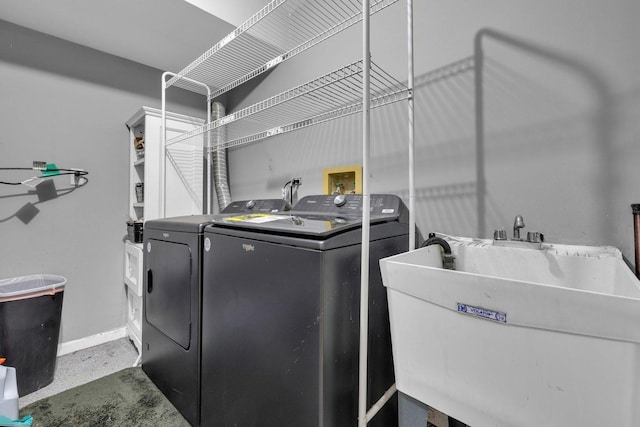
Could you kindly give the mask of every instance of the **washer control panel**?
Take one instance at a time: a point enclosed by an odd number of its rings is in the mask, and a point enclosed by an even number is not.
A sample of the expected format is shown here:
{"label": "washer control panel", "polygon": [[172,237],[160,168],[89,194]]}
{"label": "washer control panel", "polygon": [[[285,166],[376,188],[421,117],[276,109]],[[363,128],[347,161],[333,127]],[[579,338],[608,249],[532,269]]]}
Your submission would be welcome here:
{"label": "washer control panel", "polygon": [[[292,209],[292,211],[299,212],[335,213],[361,215],[363,203],[363,195],[357,195],[349,194],[347,195],[315,195],[303,197]],[[398,196],[390,194],[374,194],[370,196],[371,215],[398,215],[402,210],[404,205],[402,201]]]}

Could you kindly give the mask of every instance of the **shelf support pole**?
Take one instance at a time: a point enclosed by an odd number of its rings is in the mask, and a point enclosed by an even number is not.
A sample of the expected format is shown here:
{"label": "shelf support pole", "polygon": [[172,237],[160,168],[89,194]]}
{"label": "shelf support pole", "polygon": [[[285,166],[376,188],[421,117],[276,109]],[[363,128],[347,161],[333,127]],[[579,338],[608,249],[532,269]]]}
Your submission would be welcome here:
{"label": "shelf support pole", "polygon": [[370,143],[370,31],[369,0],[363,0],[362,4],[363,24],[363,69],[362,92],[363,111],[362,128],[362,154],[363,158],[362,171],[362,229],[361,262],[360,321],[359,377],[359,397],[358,426],[363,427],[367,426],[367,395],[368,321],[369,279],[370,208],[369,177]]}
{"label": "shelf support pole", "polygon": [[414,155],[415,147],[414,107],[414,69],[413,46],[413,0],[407,0],[407,4],[408,60],[408,90],[409,94],[408,101],[408,127],[409,182],[409,251],[416,249],[415,191],[415,174],[414,163],[415,159]]}
{"label": "shelf support pole", "polygon": [[162,154],[162,158],[160,162],[160,175],[161,179],[160,184],[159,198],[160,216],[163,219],[166,215],[166,205],[165,201],[166,183],[166,78],[174,73],[164,72],[161,77],[162,94],[161,99],[161,110],[160,149]]}
{"label": "shelf support pole", "polygon": [[[206,200],[203,207],[203,213],[208,215],[213,213],[213,192],[212,190],[214,185],[213,180],[213,169],[212,152],[211,133],[210,131],[206,133],[206,145],[205,149],[206,157],[206,172],[205,176],[206,184]],[[207,85],[208,94],[207,97],[207,124],[211,123],[212,119],[212,103],[210,99],[211,92]]]}
{"label": "shelf support pole", "polygon": [[[161,146],[162,159],[160,163],[161,184],[160,193],[160,206],[161,218],[166,217],[166,91],[167,87],[166,76],[174,77],[178,74],[170,72],[163,72],[161,79],[162,85],[161,108]],[[206,133],[206,142],[204,142],[204,151],[206,154],[206,169],[205,173],[206,199],[203,203],[202,210],[204,214],[212,214],[212,192],[213,187],[212,162],[211,155],[212,149],[210,132]],[[207,115],[207,124],[211,122],[211,90],[208,85],[189,78],[183,77],[180,79],[195,85],[200,86],[206,89]]]}
{"label": "shelf support pole", "polygon": [[[370,37],[368,7],[368,1],[364,0],[363,5],[363,54],[364,58],[363,79],[363,222],[361,281],[360,353],[359,390],[359,410],[358,427],[365,427],[378,412],[393,396],[397,391],[396,384],[392,385],[376,403],[367,412],[367,364],[368,342],[368,296],[370,205],[370,198],[368,182],[368,166],[370,154],[370,52]],[[415,144],[414,109],[413,93],[414,88],[413,35],[413,0],[407,0],[408,72],[408,126],[409,180],[409,251],[416,249],[414,150]]]}

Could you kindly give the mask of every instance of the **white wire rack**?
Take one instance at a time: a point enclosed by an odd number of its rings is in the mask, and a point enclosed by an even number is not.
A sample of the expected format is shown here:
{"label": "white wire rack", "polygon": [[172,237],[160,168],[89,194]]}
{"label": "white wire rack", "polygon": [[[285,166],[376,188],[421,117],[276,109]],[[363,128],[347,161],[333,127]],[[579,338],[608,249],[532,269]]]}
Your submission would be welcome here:
{"label": "white wire rack", "polygon": [[[300,53],[362,20],[362,0],[274,0],[221,40],[165,83],[165,88],[175,86],[206,95],[212,99],[232,89],[266,71],[278,64]],[[369,8],[371,15],[397,2],[399,0],[371,0]],[[203,83],[210,88],[211,93],[207,94],[200,85],[195,85],[188,79]]]}
{"label": "white wire rack", "polygon": [[[167,147],[179,143],[202,144],[203,139],[201,135],[224,127],[226,137],[215,146],[215,148],[227,148],[234,147],[332,120],[362,111],[362,91],[363,61],[359,60],[329,73],[216,120],[194,130],[167,141]],[[370,109],[407,99],[409,95],[408,88],[371,61],[371,92]],[[287,118],[283,125],[283,117]]]}
{"label": "white wire rack", "polygon": [[[177,143],[200,144],[206,141],[206,150],[234,147],[360,112],[363,118],[363,203],[366,207],[370,202],[368,175],[370,151],[370,109],[407,99],[408,112],[409,194],[409,250],[415,249],[414,132],[413,91],[414,85],[413,62],[413,0],[407,0],[407,18],[408,78],[405,86],[370,61],[370,16],[399,0],[272,0],[270,3],[177,74],[164,73],[162,81],[162,108],[164,113],[166,89],[175,86],[206,95],[209,120],[206,125],[168,141],[164,132],[162,142],[164,150]],[[363,59],[214,121],[210,119],[209,101],[359,22],[363,24]],[[358,427],[364,427],[397,390],[394,383],[367,412],[367,390],[369,243],[370,209],[362,209],[362,227],[359,384],[358,389]],[[209,179],[207,194],[211,194],[211,183]],[[165,75],[173,75],[171,79],[165,81]],[[210,137],[216,133],[224,139]]]}

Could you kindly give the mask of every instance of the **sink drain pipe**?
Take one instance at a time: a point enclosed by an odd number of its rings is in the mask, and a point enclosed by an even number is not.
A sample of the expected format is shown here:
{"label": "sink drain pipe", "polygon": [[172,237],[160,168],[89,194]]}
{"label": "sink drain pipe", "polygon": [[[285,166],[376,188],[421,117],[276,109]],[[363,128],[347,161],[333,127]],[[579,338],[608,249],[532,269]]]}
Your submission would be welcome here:
{"label": "sink drain pipe", "polygon": [[636,275],[640,280],[640,204],[632,204],[631,207],[633,212],[634,220],[634,232],[635,254],[635,267]]}
{"label": "sink drain pipe", "polygon": [[444,269],[455,270],[455,257],[452,253],[451,247],[450,246],[445,239],[437,236],[436,233],[429,233],[428,238],[420,247],[424,247],[437,244],[442,248],[442,261]]}

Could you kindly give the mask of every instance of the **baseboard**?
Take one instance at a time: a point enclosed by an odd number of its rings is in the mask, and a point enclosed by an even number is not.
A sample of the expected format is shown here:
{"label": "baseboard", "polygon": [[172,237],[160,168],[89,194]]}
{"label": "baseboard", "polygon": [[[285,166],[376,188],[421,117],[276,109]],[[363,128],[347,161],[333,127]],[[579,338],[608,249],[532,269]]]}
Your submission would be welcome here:
{"label": "baseboard", "polygon": [[126,327],[116,329],[100,333],[87,337],[58,344],[57,356],[60,356],[91,347],[109,342],[115,340],[126,337],[127,335]]}

